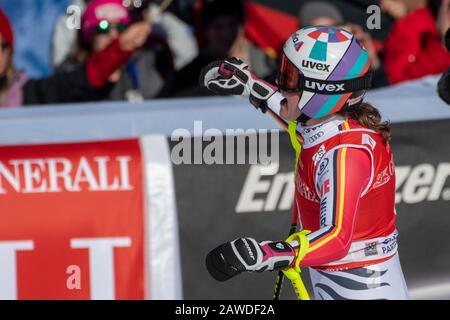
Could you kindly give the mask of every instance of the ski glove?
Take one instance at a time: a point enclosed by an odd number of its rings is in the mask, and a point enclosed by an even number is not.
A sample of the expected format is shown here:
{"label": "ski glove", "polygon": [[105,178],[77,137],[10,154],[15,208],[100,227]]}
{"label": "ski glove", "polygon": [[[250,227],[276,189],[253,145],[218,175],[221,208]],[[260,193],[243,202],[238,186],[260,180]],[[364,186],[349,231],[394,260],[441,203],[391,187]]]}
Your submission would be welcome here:
{"label": "ski glove", "polygon": [[199,81],[201,86],[207,88],[214,93],[222,95],[237,95],[248,96],[250,101],[256,108],[261,110],[264,114],[267,110],[267,101],[277,90],[277,88],[266,82],[254,76],[249,70],[247,64],[240,60],[234,57],[227,60],[218,60],[211,63],[202,69]]}
{"label": "ski glove", "polygon": [[292,265],[296,257],[296,252],[289,243],[282,241],[266,241],[259,243],[254,238],[240,238],[221,245],[211,251],[206,258],[206,265],[209,272],[213,278],[219,281],[225,281],[243,272],[254,272],[271,271],[288,267]]}

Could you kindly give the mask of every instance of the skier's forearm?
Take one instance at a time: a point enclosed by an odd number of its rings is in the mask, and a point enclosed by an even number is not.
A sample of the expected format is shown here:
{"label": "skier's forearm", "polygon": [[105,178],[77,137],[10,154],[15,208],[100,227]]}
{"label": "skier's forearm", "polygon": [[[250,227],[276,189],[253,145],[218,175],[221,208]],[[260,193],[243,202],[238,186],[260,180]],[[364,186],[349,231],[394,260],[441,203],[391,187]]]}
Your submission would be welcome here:
{"label": "skier's forearm", "polygon": [[[285,120],[280,116],[281,102],[285,99],[283,95],[278,91],[275,93],[268,99],[267,104],[267,113],[271,115],[279,124],[285,131],[289,132],[288,129],[288,122]],[[301,134],[300,135],[299,127],[297,127],[296,132],[296,134],[297,140],[302,141]]]}
{"label": "skier's forearm", "polygon": [[[280,116],[281,102],[285,99],[283,95],[278,91],[277,90],[267,101],[267,108],[268,106],[267,113],[269,114],[279,123],[281,127],[288,131],[288,122],[285,120]],[[297,133],[299,134],[298,130]]]}
{"label": "skier's forearm", "polygon": [[[283,99],[285,99],[281,93],[277,91],[267,100],[267,104],[270,111],[271,111],[276,115],[281,118],[280,115],[281,103]],[[286,122],[285,120],[282,121]]]}

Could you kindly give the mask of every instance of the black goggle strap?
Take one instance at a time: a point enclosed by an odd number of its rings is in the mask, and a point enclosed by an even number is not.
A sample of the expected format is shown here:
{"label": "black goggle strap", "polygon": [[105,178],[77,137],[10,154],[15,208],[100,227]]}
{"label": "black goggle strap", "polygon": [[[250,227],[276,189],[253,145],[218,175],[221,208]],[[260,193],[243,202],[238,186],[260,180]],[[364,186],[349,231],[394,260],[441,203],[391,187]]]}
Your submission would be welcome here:
{"label": "black goggle strap", "polygon": [[283,86],[279,86],[279,89],[289,92],[298,91],[306,91],[315,93],[319,94],[332,95],[349,93],[357,91],[370,89],[371,85],[372,76],[372,72],[367,72],[364,76],[356,78],[345,80],[332,81],[328,80],[322,80],[306,77],[302,75],[299,75],[299,79],[298,81],[297,88],[283,88]]}

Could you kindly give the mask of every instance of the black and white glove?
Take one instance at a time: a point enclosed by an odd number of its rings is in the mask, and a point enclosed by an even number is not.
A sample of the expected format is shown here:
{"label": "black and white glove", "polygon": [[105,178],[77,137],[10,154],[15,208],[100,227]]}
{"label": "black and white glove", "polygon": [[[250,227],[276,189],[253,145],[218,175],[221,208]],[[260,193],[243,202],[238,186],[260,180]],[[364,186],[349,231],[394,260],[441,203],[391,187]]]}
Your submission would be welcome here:
{"label": "black and white glove", "polygon": [[248,96],[250,101],[256,108],[261,110],[264,114],[267,110],[267,101],[277,90],[277,88],[266,82],[254,76],[249,70],[247,64],[236,58],[229,58],[231,59],[214,61],[202,69],[199,81],[201,86],[207,88],[214,93],[222,95],[237,95]]}
{"label": "black and white glove", "polygon": [[254,238],[240,238],[233,241],[225,243],[212,250],[206,257],[206,265],[209,272],[213,278],[219,281],[225,281],[243,272],[254,272],[271,271],[288,267],[292,265],[296,257],[296,253],[293,247],[289,243],[282,241],[266,241],[259,243]]}

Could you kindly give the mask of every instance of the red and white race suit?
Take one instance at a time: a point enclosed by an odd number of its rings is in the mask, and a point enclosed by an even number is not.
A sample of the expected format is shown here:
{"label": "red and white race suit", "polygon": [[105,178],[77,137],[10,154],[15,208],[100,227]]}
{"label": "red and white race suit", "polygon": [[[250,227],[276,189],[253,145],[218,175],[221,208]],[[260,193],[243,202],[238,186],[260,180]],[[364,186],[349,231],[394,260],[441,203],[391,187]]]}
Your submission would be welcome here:
{"label": "red and white race suit", "polygon": [[397,249],[396,242],[397,233],[395,229],[395,176],[393,158],[389,145],[385,144],[379,134],[363,127],[353,120],[348,120],[336,115],[326,122],[310,127],[299,127],[304,141],[303,150],[297,166],[295,204],[302,228],[313,231],[309,236],[310,246],[302,265],[330,270],[364,266],[387,260],[395,254]]}

